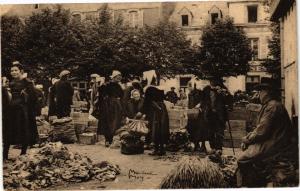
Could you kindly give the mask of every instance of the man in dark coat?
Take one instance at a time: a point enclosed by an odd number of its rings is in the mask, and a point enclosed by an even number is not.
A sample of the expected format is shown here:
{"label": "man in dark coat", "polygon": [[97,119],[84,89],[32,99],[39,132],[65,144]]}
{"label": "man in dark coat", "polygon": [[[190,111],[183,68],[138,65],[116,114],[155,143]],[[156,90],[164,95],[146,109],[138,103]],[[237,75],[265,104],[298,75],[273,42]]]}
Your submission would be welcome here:
{"label": "man in dark coat", "polygon": [[176,104],[179,98],[178,97],[175,91],[175,87],[171,87],[171,90],[167,92],[165,96],[165,100],[166,100],[174,104]]}
{"label": "man in dark coat", "polygon": [[223,142],[225,126],[227,119],[227,111],[224,97],[222,94],[221,85],[214,81],[212,82],[211,83],[212,87],[211,96],[211,105],[212,109],[211,116],[210,141],[209,142],[212,149],[212,152],[217,151],[221,153],[222,151]]}
{"label": "man in dark coat", "polygon": [[263,105],[259,114],[257,124],[253,131],[243,138],[242,147],[243,151],[238,160],[238,172],[237,176],[238,180],[238,186],[247,187],[256,187],[265,186],[271,182],[275,186],[285,186],[292,185],[290,181],[296,176],[295,169],[299,168],[298,165],[298,145],[296,144],[298,137],[294,134],[289,116],[283,104],[275,99],[273,95],[274,90],[270,84],[262,84],[256,88],[261,91],[259,93],[259,99]]}
{"label": "man in dark coat", "polygon": [[56,104],[56,114],[58,118],[66,117],[70,116],[71,110],[72,101],[73,97],[74,90],[69,81],[68,82],[68,77],[70,73],[69,71],[65,70],[60,73],[60,79],[59,81],[55,83],[53,90],[54,96],[55,94]]}

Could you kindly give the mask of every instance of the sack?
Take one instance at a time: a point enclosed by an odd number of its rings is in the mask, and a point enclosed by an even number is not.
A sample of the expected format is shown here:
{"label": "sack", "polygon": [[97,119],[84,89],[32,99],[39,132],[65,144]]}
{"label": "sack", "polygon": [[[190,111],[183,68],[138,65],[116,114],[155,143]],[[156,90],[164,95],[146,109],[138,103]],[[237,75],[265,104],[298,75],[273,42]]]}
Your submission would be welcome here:
{"label": "sack", "polygon": [[144,136],[142,135],[147,135],[149,131],[148,127],[147,129],[147,123],[149,122],[142,120],[131,120],[131,121],[128,125],[129,132],[135,135]]}
{"label": "sack", "polygon": [[59,124],[54,126],[53,131],[53,139],[52,141],[56,142],[61,141],[63,143],[75,143],[77,140],[76,134],[73,122],[67,122],[69,123]]}

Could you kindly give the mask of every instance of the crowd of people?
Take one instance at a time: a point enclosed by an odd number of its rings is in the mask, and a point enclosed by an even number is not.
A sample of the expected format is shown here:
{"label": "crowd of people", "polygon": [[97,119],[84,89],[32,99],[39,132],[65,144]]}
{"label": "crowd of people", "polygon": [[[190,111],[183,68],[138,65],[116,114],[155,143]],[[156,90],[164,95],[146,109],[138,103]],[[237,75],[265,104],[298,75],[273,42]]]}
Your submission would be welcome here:
{"label": "crowd of people", "polygon": [[[228,120],[227,111],[232,109],[233,97],[224,87],[222,82],[211,80],[211,84],[201,89],[197,88],[195,84],[190,81],[188,85],[188,96],[182,89],[177,96],[174,86],[166,94],[155,82],[145,85],[138,78],[133,80],[129,86],[122,83],[122,73],[114,69],[109,81],[97,81],[99,76],[95,74],[91,75],[92,84],[89,93],[90,114],[99,120],[98,125],[98,134],[103,134],[105,138],[105,146],[109,147],[114,141],[115,132],[130,119],[145,115],[148,124],[149,132],[146,138],[146,147],[154,143],[154,149],[151,155],[166,155],[165,148],[170,135],[168,111],[166,101],[176,105],[185,100],[187,101],[187,108],[195,112],[188,116],[187,129],[190,135],[190,140],[194,143],[196,151],[208,153],[204,142],[209,141],[211,149],[209,153],[215,153],[222,154],[222,146],[225,127]],[[262,84],[257,88],[259,101],[263,105],[258,118],[258,122],[253,131],[243,138],[242,148],[243,152],[238,161],[240,186],[250,186],[257,183],[257,174],[252,170],[258,168],[257,163],[273,167],[274,163],[282,169],[281,161],[294,161],[298,147],[296,136],[286,109],[273,95],[273,86]],[[37,86],[24,75],[24,69],[20,62],[14,62],[11,67],[11,81],[4,77],[2,79],[3,149],[3,158],[7,161],[10,145],[21,145],[21,154],[26,154],[27,147],[35,143],[38,139],[36,119],[41,113],[41,109],[44,105],[44,95],[42,91],[43,87]],[[72,101],[81,99],[77,88],[73,88],[69,81],[70,71],[64,70],[59,74],[59,79],[53,81],[48,94],[48,115],[60,118],[70,116]],[[250,178],[256,178],[255,181],[249,182]]]}

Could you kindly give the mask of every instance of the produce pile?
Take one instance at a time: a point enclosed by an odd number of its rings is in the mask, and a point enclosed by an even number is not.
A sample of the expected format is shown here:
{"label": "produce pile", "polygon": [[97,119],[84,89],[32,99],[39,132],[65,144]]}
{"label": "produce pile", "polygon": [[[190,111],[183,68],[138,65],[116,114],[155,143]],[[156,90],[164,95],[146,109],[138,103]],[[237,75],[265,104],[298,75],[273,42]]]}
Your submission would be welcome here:
{"label": "produce pile", "polygon": [[13,162],[8,162],[4,163],[3,178],[4,176],[4,188],[9,190],[21,188],[34,189],[46,188],[59,183],[66,182],[73,183],[78,182],[82,182],[94,179],[101,181],[114,180],[120,172],[120,168],[105,161],[94,165],[89,158],[76,153],[71,152],[60,142],[55,143],[49,143],[38,149],[33,149],[26,155],[20,156]]}
{"label": "produce pile", "polygon": [[167,146],[167,150],[170,151],[174,152],[178,151],[182,149],[186,149],[188,147],[189,143],[189,135],[186,129],[184,128],[185,129],[180,129],[172,132],[170,133],[169,142]]}
{"label": "produce pile", "polygon": [[232,156],[226,155],[212,154],[214,155],[209,155],[208,157],[212,162],[217,163],[220,168],[222,173],[223,173],[224,179],[225,180],[228,187],[235,187],[237,186],[236,179],[237,161],[236,157]]}
{"label": "produce pile", "polygon": [[180,189],[213,188],[223,188],[227,186],[222,173],[217,165],[206,158],[201,158],[194,156],[190,156],[188,157],[184,157],[179,163],[163,180],[160,186],[161,189]]}

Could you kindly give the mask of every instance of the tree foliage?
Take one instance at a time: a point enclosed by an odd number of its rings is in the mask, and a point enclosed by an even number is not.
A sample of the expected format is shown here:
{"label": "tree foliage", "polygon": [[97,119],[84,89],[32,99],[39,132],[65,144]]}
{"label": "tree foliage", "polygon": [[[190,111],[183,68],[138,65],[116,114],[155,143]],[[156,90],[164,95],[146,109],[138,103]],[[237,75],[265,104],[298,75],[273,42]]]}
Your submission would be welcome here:
{"label": "tree foliage", "polygon": [[[193,54],[191,43],[186,37],[185,33],[179,30],[175,24],[167,21],[161,22],[154,27],[146,26],[139,28],[131,28],[124,23],[122,17],[112,19],[110,11],[106,3],[100,8],[99,17],[80,20],[73,19],[69,10],[65,10],[60,5],[52,9],[47,8],[33,14],[25,20],[25,25],[18,25],[14,26],[14,31],[8,24],[2,23],[3,34],[16,35],[17,40],[8,36],[4,36],[8,43],[4,45],[6,52],[4,51],[5,62],[9,63],[16,59],[21,61],[25,65],[30,76],[37,78],[43,79],[50,76],[57,76],[62,69],[69,69],[76,76],[86,78],[92,73],[98,73],[105,76],[109,76],[114,69],[118,69],[127,77],[135,75],[141,75],[144,70],[155,69],[160,75],[167,76],[172,76],[176,74],[189,72],[186,66],[191,63]],[[11,25],[15,25],[11,20]]]}
{"label": "tree foliage", "polygon": [[71,22],[70,12],[64,9],[60,6],[53,9],[47,8],[38,13],[35,13],[26,20],[23,37],[23,53],[21,61],[29,67],[33,69],[34,76],[44,77],[48,74],[57,75],[61,69],[72,69],[77,59],[79,59],[80,52],[83,45],[83,38],[81,33],[77,29],[73,22]]}
{"label": "tree foliage", "polygon": [[2,71],[2,75],[7,75],[9,66],[13,61],[18,60],[20,59],[22,55],[21,48],[21,39],[23,32],[24,28],[24,24],[22,22],[18,17],[14,16],[7,16],[3,15],[5,16],[1,16],[1,31],[2,29],[1,36],[1,53]]}
{"label": "tree foliage", "polygon": [[233,19],[228,17],[223,20],[219,20],[214,24],[207,24],[203,30],[203,34],[201,39],[202,43],[200,48],[200,52],[199,57],[201,61],[201,71],[205,73],[205,77],[212,77],[218,79],[229,76],[245,75],[249,69],[248,61],[251,59],[251,50],[249,45],[249,41],[244,32],[244,31],[237,27],[233,23]]}
{"label": "tree foliage", "polygon": [[271,23],[272,38],[268,41],[268,47],[269,49],[268,58],[264,60],[262,64],[266,69],[268,73],[272,74],[272,78],[276,81],[276,84],[280,86],[281,82],[281,55],[280,50],[281,52],[280,43],[280,27],[279,23],[278,23],[272,22],[274,23]]}

